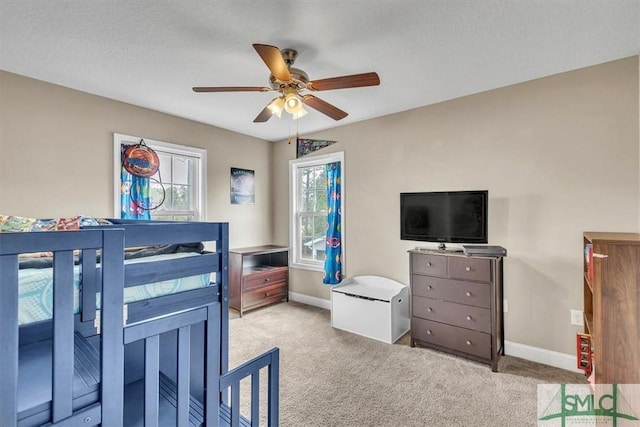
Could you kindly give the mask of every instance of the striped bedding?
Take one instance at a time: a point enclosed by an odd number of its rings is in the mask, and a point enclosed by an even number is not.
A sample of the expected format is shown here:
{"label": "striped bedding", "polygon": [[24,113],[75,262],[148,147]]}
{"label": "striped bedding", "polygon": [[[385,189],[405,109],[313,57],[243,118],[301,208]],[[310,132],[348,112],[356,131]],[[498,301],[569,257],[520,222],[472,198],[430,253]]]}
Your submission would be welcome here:
{"label": "striped bedding", "polygon": [[[19,270],[19,325],[27,324],[52,318],[53,308],[53,268],[28,268]],[[125,304],[199,288],[210,286],[210,274],[203,274],[126,288],[124,292],[124,300]],[[190,252],[156,255],[148,257],[125,260],[125,264],[156,261],[194,256],[198,256],[198,253]],[[76,265],[74,269],[74,313],[78,313],[80,308],[79,286],[80,266]],[[96,295],[97,307],[100,308],[100,294]]]}

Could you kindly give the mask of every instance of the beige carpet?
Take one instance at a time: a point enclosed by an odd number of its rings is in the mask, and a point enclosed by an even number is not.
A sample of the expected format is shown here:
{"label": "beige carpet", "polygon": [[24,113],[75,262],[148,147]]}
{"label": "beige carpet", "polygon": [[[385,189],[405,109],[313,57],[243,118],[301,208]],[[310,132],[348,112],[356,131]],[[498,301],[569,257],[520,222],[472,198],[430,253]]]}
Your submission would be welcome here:
{"label": "beige carpet", "polygon": [[498,373],[492,373],[489,366],[425,348],[410,348],[408,334],[392,345],[331,328],[329,311],[297,303],[290,302],[273,305],[245,313],[242,318],[231,311],[230,330],[230,368],[235,366],[273,347],[280,347],[280,426],[372,426],[537,426],[536,384],[544,383],[582,383],[585,378],[579,374],[507,356],[501,358]]}

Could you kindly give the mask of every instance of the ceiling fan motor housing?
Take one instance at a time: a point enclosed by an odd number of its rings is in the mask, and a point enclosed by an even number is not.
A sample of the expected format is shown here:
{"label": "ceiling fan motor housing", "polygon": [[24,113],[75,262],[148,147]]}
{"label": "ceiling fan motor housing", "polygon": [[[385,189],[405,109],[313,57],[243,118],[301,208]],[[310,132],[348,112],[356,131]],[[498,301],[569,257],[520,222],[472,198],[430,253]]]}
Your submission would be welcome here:
{"label": "ceiling fan motor housing", "polygon": [[271,73],[269,77],[270,86],[275,90],[280,90],[286,87],[292,87],[298,90],[302,90],[306,88],[309,81],[309,78],[306,72],[297,68],[291,67],[289,70],[291,77],[291,81],[282,81],[278,79]]}

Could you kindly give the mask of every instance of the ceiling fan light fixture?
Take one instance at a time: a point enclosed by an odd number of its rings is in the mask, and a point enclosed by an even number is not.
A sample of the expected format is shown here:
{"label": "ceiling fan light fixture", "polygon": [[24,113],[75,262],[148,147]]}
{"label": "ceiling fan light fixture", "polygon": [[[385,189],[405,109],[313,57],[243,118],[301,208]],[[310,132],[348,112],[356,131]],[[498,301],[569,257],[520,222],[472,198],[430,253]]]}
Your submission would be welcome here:
{"label": "ceiling fan light fixture", "polygon": [[279,97],[275,99],[274,99],[267,107],[271,113],[279,118],[281,118],[283,109],[284,109],[285,101],[283,97]]}
{"label": "ceiling fan light fixture", "polygon": [[284,108],[288,113],[293,114],[297,113],[303,108],[302,103],[302,99],[294,92],[288,92],[285,97]]}
{"label": "ceiling fan light fixture", "polygon": [[308,112],[301,106],[297,112],[293,113],[291,113],[294,120],[296,120],[306,115]]}

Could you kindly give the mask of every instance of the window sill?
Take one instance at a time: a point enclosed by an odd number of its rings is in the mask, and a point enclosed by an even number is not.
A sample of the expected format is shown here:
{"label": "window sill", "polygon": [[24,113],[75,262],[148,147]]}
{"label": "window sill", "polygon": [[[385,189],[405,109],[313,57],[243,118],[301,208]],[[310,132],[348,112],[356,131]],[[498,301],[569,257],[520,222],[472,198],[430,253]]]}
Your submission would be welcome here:
{"label": "window sill", "polygon": [[317,265],[301,263],[291,263],[289,267],[291,268],[307,270],[320,272],[324,273],[324,266],[322,265]]}

